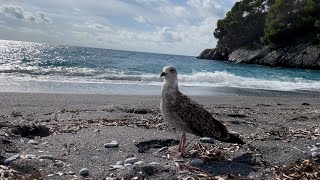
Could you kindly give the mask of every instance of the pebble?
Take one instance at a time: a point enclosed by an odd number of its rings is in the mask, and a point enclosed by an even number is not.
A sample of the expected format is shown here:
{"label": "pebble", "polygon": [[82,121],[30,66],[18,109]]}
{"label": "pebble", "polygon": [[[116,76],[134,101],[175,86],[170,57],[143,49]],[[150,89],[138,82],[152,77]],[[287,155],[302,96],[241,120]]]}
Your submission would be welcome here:
{"label": "pebble", "polygon": [[36,157],[36,156],[32,154],[28,154],[24,156],[28,159],[35,159]]}
{"label": "pebble", "polygon": [[112,141],[109,143],[104,144],[104,147],[107,148],[113,148],[118,147],[118,144],[120,144],[116,141]]}
{"label": "pebble", "polygon": [[214,139],[212,138],[206,137],[204,137],[200,139],[200,142],[205,143],[209,143],[213,144],[214,143]]}
{"label": "pebble", "polygon": [[151,165],[160,165],[160,163],[156,162],[152,162],[147,164]]}
{"label": "pebble", "polygon": [[307,135],[301,134],[295,134],[294,137],[301,138],[307,138]]}
{"label": "pebble", "polygon": [[142,161],[138,161],[133,164],[138,165],[145,163]]}
{"label": "pebble", "polygon": [[114,169],[124,169],[126,167],[122,165],[110,165],[110,167],[112,167]]}
{"label": "pebble", "polygon": [[39,144],[38,141],[36,141],[32,139],[27,142],[28,144],[37,145]]}
{"label": "pebble", "polygon": [[320,133],[320,128],[316,128],[314,132],[316,133]]}
{"label": "pebble", "polygon": [[123,165],[125,166],[123,167],[131,166],[133,164],[128,163]]}
{"label": "pebble", "polygon": [[89,174],[89,170],[86,168],[82,168],[79,172],[80,175],[83,176],[88,176]]}
{"label": "pebble", "polygon": [[58,160],[53,164],[58,167],[63,167],[64,166],[64,162],[60,160]]}
{"label": "pebble", "polygon": [[124,159],[124,164],[133,164],[139,160],[135,157],[131,157],[133,158],[129,158],[125,160]]}
{"label": "pebble", "polygon": [[195,166],[199,166],[204,164],[204,161],[202,159],[196,158],[197,159],[193,159],[190,161],[190,165]]}
{"label": "pebble", "polygon": [[177,158],[172,159],[174,160],[174,162],[180,163],[184,163],[185,161],[186,160],[179,158],[180,159]]}
{"label": "pebble", "polygon": [[68,175],[75,175],[75,172],[71,171],[67,172]]}
{"label": "pebble", "polygon": [[37,157],[40,159],[48,159],[53,160],[57,158],[55,158],[51,155],[41,155]]}
{"label": "pebble", "polygon": [[20,158],[20,154],[15,154],[17,155],[14,155],[4,160],[3,164],[8,165],[12,162]]}
{"label": "pebble", "polygon": [[309,150],[312,151],[316,151],[320,150],[318,147],[313,147]]}
{"label": "pebble", "polygon": [[123,161],[118,161],[114,164],[119,165],[123,165]]}
{"label": "pebble", "polygon": [[313,151],[311,155],[313,158],[320,157],[320,152],[319,152],[314,151],[314,153]]}

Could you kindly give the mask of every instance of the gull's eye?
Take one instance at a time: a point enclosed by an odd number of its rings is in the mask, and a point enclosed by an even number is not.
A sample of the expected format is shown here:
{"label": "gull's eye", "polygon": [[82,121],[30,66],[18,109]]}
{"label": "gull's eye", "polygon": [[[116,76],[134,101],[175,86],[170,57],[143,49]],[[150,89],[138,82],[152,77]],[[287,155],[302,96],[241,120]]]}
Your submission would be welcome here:
{"label": "gull's eye", "polygon": [[175,69],[170,69],[171,74],[172,73],[175,73]]}

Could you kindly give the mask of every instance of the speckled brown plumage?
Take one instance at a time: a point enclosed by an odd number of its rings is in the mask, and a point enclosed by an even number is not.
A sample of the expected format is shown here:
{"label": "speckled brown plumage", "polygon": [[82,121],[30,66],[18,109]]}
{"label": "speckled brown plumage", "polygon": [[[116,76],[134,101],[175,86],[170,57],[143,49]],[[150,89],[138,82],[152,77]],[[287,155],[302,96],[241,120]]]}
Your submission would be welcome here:
{"label": "speckled brown plumage", "polygon": [[219,121],[212,117],[210,113],[199,104],[180,92],[178,88],[177,75],[175,68],[171,67],[165,67],[164,72],[166,76],[162,89],[161,106],[160,104],[161,110],[165,120],[171,125],[181,131],[194,134],[198,136],[205,137],[211,137],[223,141],[227,142],[243,144],[244,143],[241,139],[234,135],[229,133],[226,127]]}

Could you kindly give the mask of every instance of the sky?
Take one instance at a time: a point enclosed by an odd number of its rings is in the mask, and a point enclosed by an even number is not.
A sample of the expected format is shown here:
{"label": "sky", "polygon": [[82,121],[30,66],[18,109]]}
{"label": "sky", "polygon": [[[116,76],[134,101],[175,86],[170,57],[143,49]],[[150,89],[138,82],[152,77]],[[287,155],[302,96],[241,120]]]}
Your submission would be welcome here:
{"label": "sky", "polygon": [[223,18],[237,0],[0,0],[0,39],[16,40],[47,43],[93,47],[124,50],[148,52],[197,56],[205,49],[215,47],[217,40],[213,36],[213,32],[216,27],[217,20]]}

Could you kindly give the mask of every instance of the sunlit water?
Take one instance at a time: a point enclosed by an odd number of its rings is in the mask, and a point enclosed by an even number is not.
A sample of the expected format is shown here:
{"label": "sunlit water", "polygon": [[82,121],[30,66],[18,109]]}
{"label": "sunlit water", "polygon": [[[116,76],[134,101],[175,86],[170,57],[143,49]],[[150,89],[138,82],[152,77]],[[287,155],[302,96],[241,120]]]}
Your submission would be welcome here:
{"label": "sunlit water", "polygon": [[218,61],[206,60],[199,60],[194,57],[136,52],[69,46],[63,46],[26,42],[0,40],[0,92],[34,92],[57,93],[116,94],[124,94],[155,95],[160,94],[162,80],[159,76],[162,70],[163,66],[172,65],[176,67],[178,71],[179,81],[181,87],[187,94],[202,95],[214,91],[216,87],[232,87],[286,91],[305,90],[320,91],[320,71],[315,71],[298,69],[274,68],[254,65],[238,64]]}

